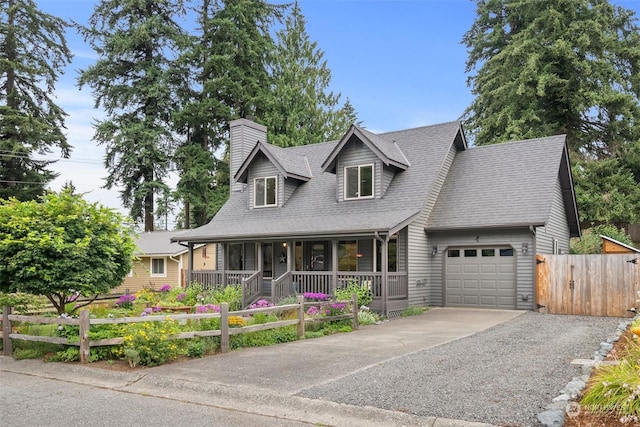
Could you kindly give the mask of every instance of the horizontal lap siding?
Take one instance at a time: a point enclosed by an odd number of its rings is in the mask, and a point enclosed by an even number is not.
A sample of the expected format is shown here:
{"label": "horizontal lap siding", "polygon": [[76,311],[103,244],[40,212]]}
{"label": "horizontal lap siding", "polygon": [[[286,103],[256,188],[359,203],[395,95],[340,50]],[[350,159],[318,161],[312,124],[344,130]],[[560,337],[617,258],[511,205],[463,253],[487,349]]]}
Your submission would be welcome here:
{"label": "horizontal lap siding", "polygon": [[548,221],[546,225],[537,229],[536,234],[536,243],[535,252],[542,254],[553,254],[553,240],[557,239],[559,248],[563,254],[569,254],[569,248],[570,234],[568,225],[562,195],[562,191],[558,180],[556,184],[551,208]]}
{"label": "horizontal lap siding", "polygon": [[[430,234],[431,243],[438,246],[438,254],[432,258],[432,266],[429,285],[432,306],[443,306],[444,280],[444,264],[447,248],[454,247],[499,246],[510,246],[514,248],[516,255],[516,309],[533,309],[534,299],[534,280],[535,254],[533,250],[533,235],[529,230],[515,231],[497,230],[496,231],[435,233]],[[529,250],[527,254],[522,254],[522,243],[527,243]],[[528,301],[522,301],[522,296],[527,297]]]}
{"label": "horizontal lap siding", "polygon": [[433,298],[435,296],[441,298],[441,295],[434,294],[429,285],[433,268],[430,255],[432,243],[429,240],[424,229],[426,225],[428,217],[434,207],[449,170],[456,154],[456,149],[453,143],[441,167],[440,173],[437,178],[426,202],[422,212],[416,220],[409,226],[407,231],[408,262],[409,305],[441,305],[441,303],[434,303]]}
{"label": "horizontal lap siding", "polygon": [[232,121],[230,129],[230,139],[231,143],[230,156],[230,175],[232,182],[232,191],[241,191],[244,187],[244,183],[234,183],[233,178],[258,141],[266,142],[266,127],[249,122],[248,125],[237,126]]}
{"label": "horizontal lap siding", "polygon": [[[277,181],[277,201],[278,205],[281,205],[284,198],[284,186],[281,177],[280,177],[277,169],[264,155],[260,154],[253,162],[248,175],[249,203],[251,204],[250,208],[254,208],[254,179],[274,176],[278,177]],[[272,209],[276,207],[261,208],[258,209]]]}
{"label": "horizontal lap siding", "polygon": [[337,195],[338,200],[344,200],[344,167],[370,164],[374,164],[374,194],[375,198],[380,198],[382,193],[382,164],[374,153],[364,144],[356,144],[349,142],[344,148],[338,157],[336,169]]}

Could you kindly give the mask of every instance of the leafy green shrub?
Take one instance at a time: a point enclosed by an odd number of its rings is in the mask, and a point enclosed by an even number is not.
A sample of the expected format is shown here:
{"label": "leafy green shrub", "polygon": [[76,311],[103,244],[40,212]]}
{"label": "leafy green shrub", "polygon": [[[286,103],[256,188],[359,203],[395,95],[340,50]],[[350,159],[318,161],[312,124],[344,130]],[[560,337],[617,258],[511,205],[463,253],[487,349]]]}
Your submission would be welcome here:
{"label": "leafy green shrub", "polygon": [[380,316],[376,313],[365,306],[362,306],[358,312],[358,321],[360,325],[371,325],[380,322]]}
{"label": "leafy green shrub", "polygon": [[14,313],[24,313],[30,309],[38,309],[44,306],[46,301],[44,297],[19,292],[15,293],[6,293],[0,292],[0,313],[2,313],[2,306],[12,306]]}
{"label": "leafy green shrub", "polygon": [[44,357],[48,353],[37,348],[15,348],[14,351],[13,356],[16,360],[31,359],[36,359]]}
{"label": "leafy green shrub", "polygon": [[123,337],[123,348],[124,354],[132,365],[141,364],[147,366],[153,366],[160,365],[183,354],[184,351],[182,346],[174,340],[170,339],[171,335],[179,333],[180,329],[179,325],[174,321],[169,318],[161,322],[149,322],[129,324],[125,329],[125,334]]}
{"label": "leafy green shrub", "polygon": [[401,316],[403,317],[407,317],[412,316],[419,315],[428,310],[426,307],[412,306],[410,306],[403,310],[402,309]]}
{"label": "leafy green shrub", "polygon": [[195,358],[199,358],[203,357],[208,354],[215,352],[215,350],[219,345],[219,337],[203,337],[191,340],[187,343],[186,354],[189,357]]}
{"label": "leafy green shrub", "polygon": [[253,323],[254,324],[261,324],[278,321],[278,317],[274,314],[266,313],[256,313],[252,315]]}
{"label": "leafy green shrub", "polygon": [[13,354],[14,358],[18,360],[23,359],[30,359],[43,358],[48,354],[52,354],[65,349],[64,345],[42,342],[38,342],[22,340],[13,340],[14,353]]}
{"label": "leafy green shrub", "polygon": [[228,303],[229,307],[229,311],[236,311],[242,309],[242,290],[241,285],[230,285],[218,288],[217,288],[212,291],[212,296],[214,304],[219,304],[223,302]]}
{"label": "leafy green shrub", "polygon": [[305,331],[305,337],[306,339],[317,338],[323,337],[325,335],[323,331],[319,330],[321,331]]}
{"label": "leafy green shrub", "polygon": [[296,304],[297,302],[297,296],[295,295],[290,295],[280,299],[277,303],[277,305],[287,305]]}
{"label": "leafy green shrub", "polygon": [[570,242],[570,253],[575,254],[601,254],[603,251],[601,234],[625,244],[633,246],[633,243],[629,235],[622,229],[618,229],[616,226],[607,224],[602,224],[583,230],[581,238],[572,238]]}
{"label": "leafy green shrub", "polygon": [[346,287],[340,289],[336,289],[335,296],[337,300],[350,300],[353,294],[357,294],[357,301],[359,307],[364,306],[368,306],[371,302],[373,298],[373,294],[369,288],[364,285],[360,285],[356,280],[350,280]]}
{"label": "leafy green shrub", "polygon": [[190,305],[192,306],[200,302],[200,303],[204,301],[203,295],[204,291],[203,285],[198,282],[191,282],[188,286],[185,292],[185,297],[184,301],[185,305]]}
{"label": "leafy green shrub", "polygon": [[57,352],[47,359],[48,361],[63,362],[72,362],[80,360],[80,353],[79,348],[75,347],[69,347],[62,351]]}

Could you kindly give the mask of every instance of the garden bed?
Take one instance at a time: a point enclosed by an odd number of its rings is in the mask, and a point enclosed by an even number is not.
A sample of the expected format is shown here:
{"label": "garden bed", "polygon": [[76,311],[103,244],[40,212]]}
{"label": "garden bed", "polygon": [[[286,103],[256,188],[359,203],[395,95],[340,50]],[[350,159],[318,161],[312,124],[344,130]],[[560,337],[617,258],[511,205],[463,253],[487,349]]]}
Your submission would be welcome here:
{"label": "garden bed", "polygon": [[[598,411],[592,411],[584,405],[578,404],[581,400],[592,388],[597,381],[597,369],[593,371],[590,380],[576,402],[572,402],[571,406],[565,417],[564,427],[640,427],[640,421],[635,421],[631,415],[626,419],[621,415],[611,411],[604,412]],[[613,345],[612,349],[604,360],[612,362],[623,360],[629,354],[629,346],[636,343],[637,339],[631,331],[629,327]],[[640,384],[640,360],[636,360],[636,371],[638,378],[638,384]]]}

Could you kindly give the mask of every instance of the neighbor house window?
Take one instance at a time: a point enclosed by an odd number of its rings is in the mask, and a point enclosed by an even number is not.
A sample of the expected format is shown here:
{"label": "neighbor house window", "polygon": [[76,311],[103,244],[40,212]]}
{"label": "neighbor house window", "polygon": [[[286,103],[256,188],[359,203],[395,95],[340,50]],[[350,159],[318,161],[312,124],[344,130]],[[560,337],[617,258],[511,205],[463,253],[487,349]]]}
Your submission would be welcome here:
{"label": "neighbor house window", "polygon": [[264,178],[255,178],[254,183],[255,207],[260,207],[277,206],[277,177],[266,177]]}
{"label": "neighbor house window", "polygon": [[165,259],[163,258],[152,258],[151,261],[151,276],[154,277],[166,277],[165,263]]}
{"label": "neighbor house window", "polygon": [[345,199],[373,198],[373,165],[362,165],[360,166],[355,166],[345,167]]}

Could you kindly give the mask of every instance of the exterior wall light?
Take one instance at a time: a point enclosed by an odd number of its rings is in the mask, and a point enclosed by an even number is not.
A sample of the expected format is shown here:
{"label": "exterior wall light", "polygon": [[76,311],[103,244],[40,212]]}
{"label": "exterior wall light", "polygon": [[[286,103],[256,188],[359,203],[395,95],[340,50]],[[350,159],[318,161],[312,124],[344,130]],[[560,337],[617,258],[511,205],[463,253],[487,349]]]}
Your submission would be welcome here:
{"label": "exterior wall light", "polygon": [[526,254],[528,251],[528,243],[522,243],[522,254]]}
{"label": "exterior wall light", "polygon": [[438,247],[437,246],[433,246],[432,248],[431,255],[433,257],[437,254],[438,250]]}

